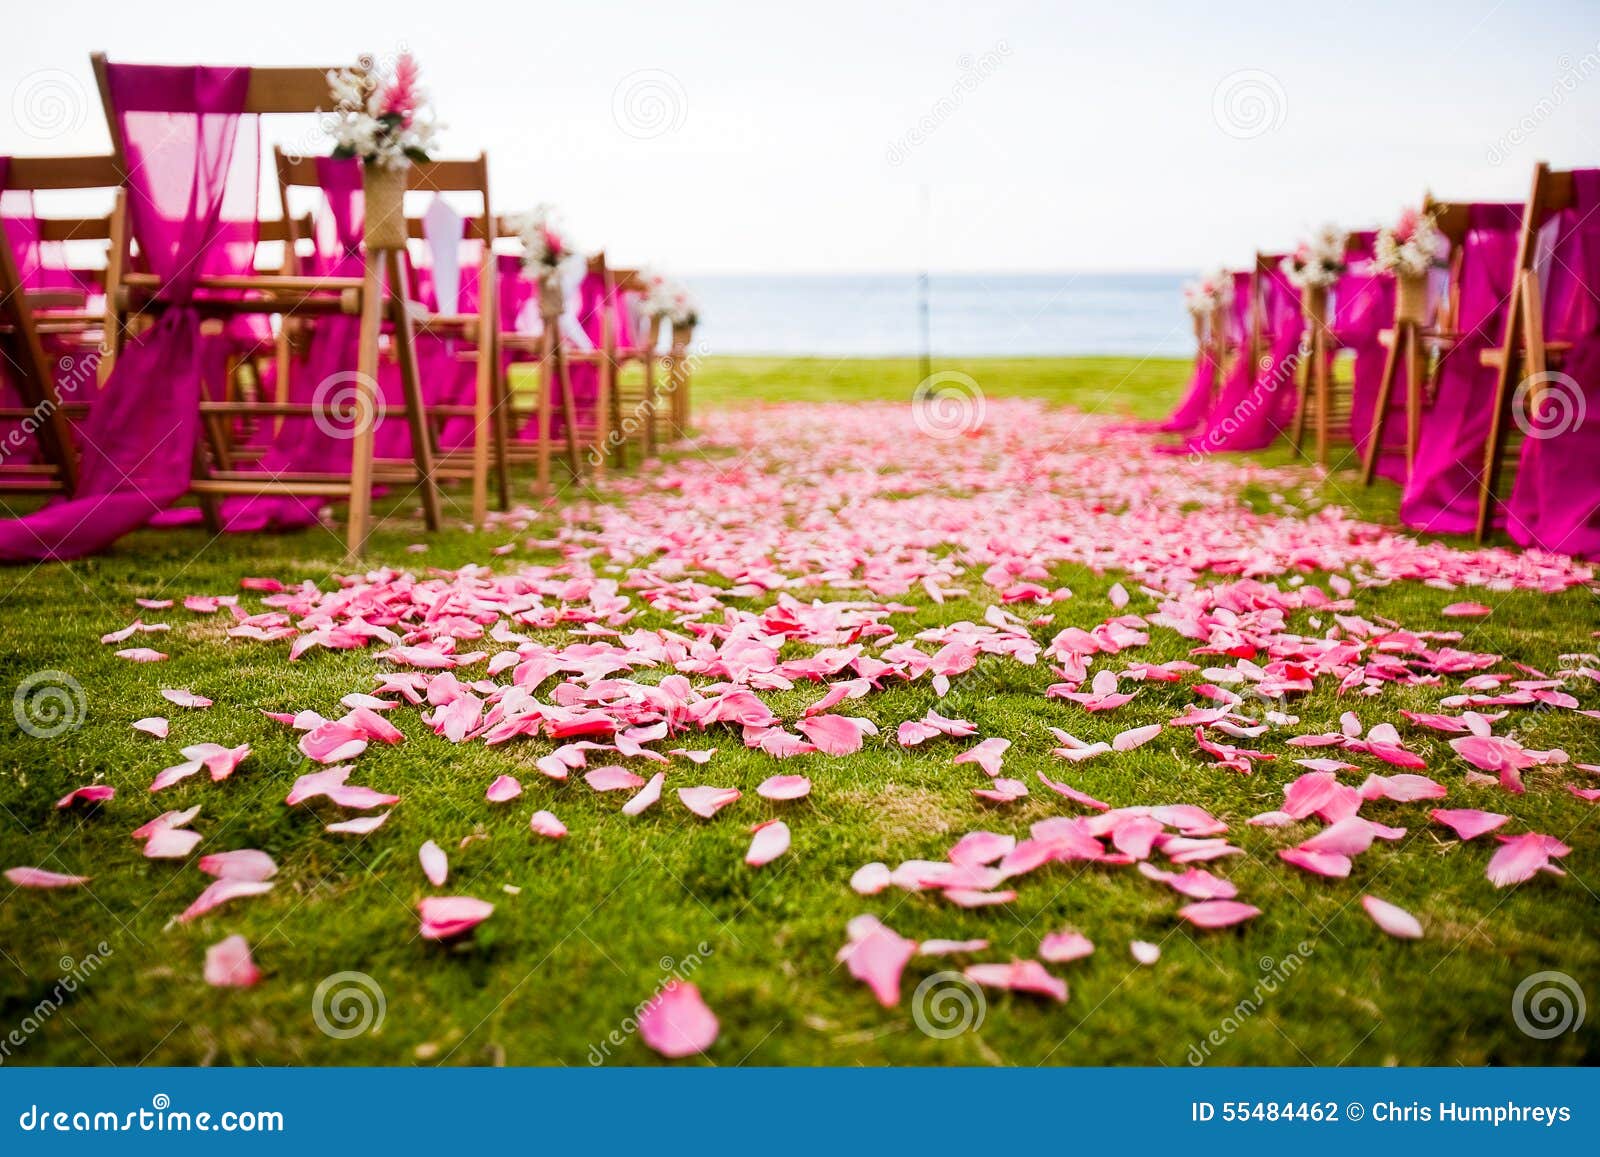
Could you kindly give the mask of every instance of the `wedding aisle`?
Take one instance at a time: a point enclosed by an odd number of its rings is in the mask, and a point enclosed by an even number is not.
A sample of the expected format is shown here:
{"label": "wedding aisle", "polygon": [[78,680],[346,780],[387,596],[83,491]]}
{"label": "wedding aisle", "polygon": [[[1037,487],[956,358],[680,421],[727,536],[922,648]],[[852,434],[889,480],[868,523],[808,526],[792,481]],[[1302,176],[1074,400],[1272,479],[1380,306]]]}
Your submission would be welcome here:
{"label": "wedding aisle", "polygon": [[[153,536],[120,556],[7,577],[5,665],[18,726],[0,734],[3,782],[0,998],[35,1023],[13,1051],[31,1062],[563,1064],[714,1063],[1144,1064],[1577,1062],[1595,1047],[1592,1026],[1551,1040],[1537,1032],[1563,979],[1596,973],[1600,669],[1593,571],[1563,558],[1418,539],[1353,514],[1340,491],[1350,477],[1248,458],[1163,453],[1125,421],[952,378],[930,396],[882,386],[879,400],[706,408],[695,441],[548,510],[529,507],[410,548],[392,526],[375,538],[372,570],[343,574],[326,531],[246,543]],[[96,964],[58,1000],[36,978],[73,977]]]}

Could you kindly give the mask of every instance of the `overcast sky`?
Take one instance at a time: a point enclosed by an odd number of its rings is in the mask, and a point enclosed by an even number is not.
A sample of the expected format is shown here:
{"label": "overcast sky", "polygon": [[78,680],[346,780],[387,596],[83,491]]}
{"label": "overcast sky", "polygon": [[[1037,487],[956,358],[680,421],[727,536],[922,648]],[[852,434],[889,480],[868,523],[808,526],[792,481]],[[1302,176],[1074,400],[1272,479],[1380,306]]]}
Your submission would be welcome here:
{"label": "overcast sky", "polygon": [[1244,261],[1255,247],[1282,247],[1327,218],[1355,227],[1391,214],[1429,189],[1448,198],[1523,199],[1535,159],[1567,166],[1600,163],[1600,5],[1569,0],[1455,0],[1451,3],[1059,3],[715,2],[443,3],[437,0],[257,5],[76,0],[8,9],[0,42],[0,88],[12,97],[0,121],[0,153],[96,152],[109,146],[87,58],[94,48],[126,61],[328,65],[407,45],[421,61],[453,156],[488,149],[500,210],[556,202],[580,241],[624,263],[649,262],[679,271],[1177,270]]}

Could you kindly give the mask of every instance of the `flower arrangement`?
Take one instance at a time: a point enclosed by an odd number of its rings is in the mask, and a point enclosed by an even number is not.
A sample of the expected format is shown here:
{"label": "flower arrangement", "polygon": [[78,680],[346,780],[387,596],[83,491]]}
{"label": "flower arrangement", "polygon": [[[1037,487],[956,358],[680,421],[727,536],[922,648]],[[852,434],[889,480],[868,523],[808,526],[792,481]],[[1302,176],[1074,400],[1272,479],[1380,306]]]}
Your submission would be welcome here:
{"label": "flower arrangement", "polygon": [[1232,276],[1225,270],[1219,269],[1185,285],[1183,291],[1186,309],[1196,318],[1206,317],[1218,311],[1225,311],[1232,299]]}
{"label": "flower arrangement", "polygon": [[1423,277],[1444,256],[1445,242],[1432,215],[1409,208],[1403,211],[1395,225],[1380,230],[1375,241],[1373,263],[1377,270],[1407,277]]}
{"label": "flower arrangement", "polygon": [[389,76],[384,77],[371,57],[363,57],[356,67],[328,72],[328,81],[335,108],[325,116],[325,127],[335,141],[334,157],[360,158],[366,165],[401,171],[412,161],[428,161],[440,126],[434,121],[425,90],[419,85],[420,69],[409,53],[400,53]]}
{"label": "flower arrangement", "polygon": [[698,305],[687,286],[681,282],[657,273],[645,274],[647,288],[643,298],[642,306],[647,316],[667,319],[676,328],[693,329],[698,323]]}
{"label": "flower arrangement", "polygon": [[1310,241],[1304,241],[1289,255],[1284,258],[1280,266],[1290,284],[1302,289],[1326,288],[1334,284],[1347,268],[1345,257],[1347,234],[1335,226],[1326,225]]}
{"label": "flower arrangement", "polygon": [[540,204],[532,212],[521,215],[515,224],[523,247],[523,264],[543,283],[557,277],[564,266],[580,257],[570,237],[558,223],[553,207],[547,204]]}

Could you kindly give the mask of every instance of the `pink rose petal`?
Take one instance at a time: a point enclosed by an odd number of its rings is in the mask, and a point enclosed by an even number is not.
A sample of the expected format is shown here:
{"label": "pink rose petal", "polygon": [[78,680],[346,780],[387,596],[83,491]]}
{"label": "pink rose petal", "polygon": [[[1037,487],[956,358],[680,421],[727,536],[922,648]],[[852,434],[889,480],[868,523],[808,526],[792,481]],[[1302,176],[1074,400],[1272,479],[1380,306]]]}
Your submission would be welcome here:
{"label": "pink rose petal", "polygon": [[567,826],[548,810],[541,810],[534,813],[530,818],[530,830],[536,834],[553,839],[562,839],[568,834]]}
{"label": "pink rose petal", "polygon": [[363,816],[326,825],[324,830],[330,833],[362,835],[369,834],[382,826],[391,813],[386,811],[375,815]]}
{"label": "pink rose petal", "polygon": [[204,978],[207,983],[216,987],[253,987],[259,980],[262,974],[253,960],[248,943],[242,935],[235,934],[209,947],[205,955]]}
{"label": "pink rose petal", "polygon": [[788,851],[791,841],[791,833],[788,825],[781,820],[777,820],[755,826],[752,840],[745,857],[745,863],[750,866],[757,867],[765,865]]}
{"label": "pink rose petal", "polygon": [[647,781],[618,765],[609,765],[588,770],[584,776],[585,781],[591,789],[597,792],[632,789],[642,786]]}
{"label": "pink rose petal", "polygon": [[620,808],[623,814],[631,817],[639,815],[659,801],[664,785],[665,773],[658,772],[634,795]]}
{"label": "pink rose petal", "polygon": [[115,798],[116,790],[113,786],[105,784],[90,784],[73,790],[56,802],[56,809],[66,809],[79,803],[94,804],[105,802]]}
{"label": "pink rose petal", "polygon": [[681,802],[692,812],[704,818],[710,819],[720,810],[738,800],[742,794],[738,789],[709,786],[698,786],[687,788],[678,788],[677,793]]}
{"label": "pink rose petal", "polygon": [[647,1001],[638,1014],[638,1029],[642,1040],[652,1049],[664,1057],[676,1059],[703,1053],[713,1045],[718,1035],[719,1027],[717,1019],[705,1003],[696,985],[672,978],[652,1000]]}
{"label": "pink rose petal", "polygon": [[189,907],[177,917],[178,922],[187,923],[223,904],[235,899],[261,895],[271,891],[274,885],[268,881],[262,881],[221,878],[211,883]]}
{"label": "pink rose petal", "polygon": [[489,786],[486,793],[486,801],[494,803],[504,803],[513,800],[522,794],[522,786],[516,778],[509,775],[500,775]]}
{"label": "pink rose petal", "polygon": [[1040,941],[1039,957],[1046,962],[1063,963],[1089,956],[1094,950],[1094,944],[1085,936],[1073,929],[1046,934]]}
{"label": "pink rose petal", "polygon": [[1369,894],[1363,896],[1361,901],[1364,909],[1381,930],[1393,937],[1405,939],[1420,939],[1424,933],[1419,922],[1414,916],[1393,904]]}
{"label": "pink rose petal", "polygon": [[1065,1002],[1068,996],[1068,987],[1065,981],[1049,973],[1037,960],[1017,960],[1009,963],[984,963],[969,965],[964,972],[967,978],[983,986],[1046,996],[1057,1002]]}
{"label": "pink rose petal", "polygon": [[771,801],[788,801],[802,798],[810,794],[811,782],[808,777],[801,775],[774,775],[763,781],[756,789],[756,794]]}
{"label": "pink rose petal", "polygon": [[20,887],[47,889],[82,885],[90,881],[91,877],[63,874],[34,867],[14,867],[6,870],[4,876],[14,885]]}
{"label": "pink rose petal", "polygon": [[421,927],[420,935],[425,939],[439,941],[453,939],[469,932],[489,917],[494,911],[494,904],[468,896],[426,897],[418,905]]}
{"label": "pink rose petal", "polygon": [[1177,910],[1179,916],[1199,928],[1214,929],[1229,927],[1253,918],[1261,913],[1260,909],[1252,905],[1234,900],[1219,900],[1196,901]]}
{"label": "pink rose petal", "polygon": [[448,858],[442,848],[433,840],[427,840],[419,850],[419,861],[426,877],[433,886],[440,887],[444,885],[448,877]]}

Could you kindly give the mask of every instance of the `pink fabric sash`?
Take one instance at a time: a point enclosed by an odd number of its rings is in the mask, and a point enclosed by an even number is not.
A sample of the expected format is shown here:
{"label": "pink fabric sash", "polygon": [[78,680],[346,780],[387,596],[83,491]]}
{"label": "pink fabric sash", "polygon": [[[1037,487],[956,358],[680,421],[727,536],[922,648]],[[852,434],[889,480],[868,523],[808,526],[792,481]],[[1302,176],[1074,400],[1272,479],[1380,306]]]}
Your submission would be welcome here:
{"label": "pink fabric sash", "polygon": [[128,171],[130,226],[146,268],[161,277],[164,309],[152,329],[127,342],[81,433],[80,483],[77,496],[19,519],[0,522],[0,561],[76,558],[103,550],[122,535],[141,526],[187,491],[198,434],[204,360],[195,285],[197,277],[252,269],[259,152],[254,119],[241,116],[250,77],[249,69],[108,65],[108,90],[123,134]]}
{"label": "pink fabric sash", "polygon": [[[1352,234],[1353,243],[1347,250],[1350,268],[1334,286],[1330,330],[1339,347],[1353,352],[1350,434],[1357,460],[1363,460],[1371,433],[1376,401],[1389,351],[1378,338],[1381,331],[1394,325],[1395,278],[1371,268],[1375,232]],[[1403,482],[1405,467],[1405,381],[1397,378],[1391,398],[1377,466],[1380,475]]]}
{"label": "pink fabric sash", "polygon": [[1591,559],[1600,558],[1600,168],[1574,171],[1574,206],[1557,217],[1544,300],[1547,339],[1573,342],[1559,372],[1544,384],[1545,402],[1535,409],[1531,394],[1520,407],[1530,433],[1523,445],[1508,512],[1508,533],[1521,545]]}
{"label": "pink fabric sash", "polygon": [[1480,353],[1503,337],[1506,304],[1513,279],[1522,206],[1513,204],[1472,204],[1458,272],[1460,340],[1442,355],[1433,404],[1423,412],[1416,462],[1401,499],[1400,516],[1407,525],[1427,532],[1465,534],[1475,531],[1480,481],[1491,416],[1495,369],[1481,365]]}
{"label": "pink fabric sash", "polygon": [[1248,334],[1201,434],[1192,437],[1179,449],[1191,453],[1255,450],[1267,447],[1289,426],[1295,404],[1295,374],[1299,364],[1298,349],[1304,330],[1299,291],[1288,283],[1274,257],[1262,275],[1263,338],[1267,344],[1259,365],[1250,363]]}

